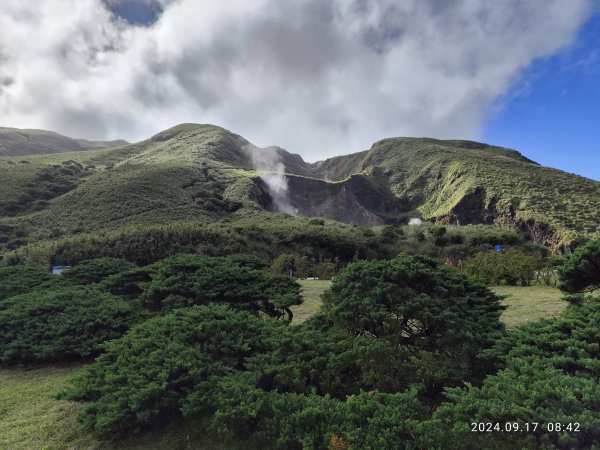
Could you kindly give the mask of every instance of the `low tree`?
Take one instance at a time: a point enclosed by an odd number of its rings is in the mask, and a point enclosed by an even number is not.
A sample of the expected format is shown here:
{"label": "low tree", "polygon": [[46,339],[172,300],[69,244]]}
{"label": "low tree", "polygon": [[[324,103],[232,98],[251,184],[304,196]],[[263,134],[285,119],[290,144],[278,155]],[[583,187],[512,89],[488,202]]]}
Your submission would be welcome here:
{"label": "low tree", "polygon": [[80,284],[84,285],[98,283],[112,275],[124,272],[134,268],[135,265],[124,260],[112,258],[99,258],[90,260],[83,261],[71,268],[63,271],[63,275],[64,279],[74,284]]}
{"label": "low tree", "polygon": [[110,292],[137,299],[142,306],[153,312],[163,313],[179,308],[212,303],[226,303],[235,308],[243,309],[257,315],[264,314],[274,318],[284,318],[290,322],[293,316],[289,306],[301,304],[300,287],[294,279],[283,275],[273,275],[261,270],[255,269],[257,260],[238,256],[224,257],[211,257],[185,254],[171,257],[145,267],[131,270],[107,279],[104,285]]}
{"label": "low tree", "polygon": [[600,289],[600,239],[590,241],[586,244],[578,248],[573,254],[565,256],[564,262],[558,269],[561,290],[570,293],[589,291]]}
{"label": "low tree", "polygon": [[[357,385],[361,367],[375,381],[379,368],[388,373],[388,366],[401,366],[394,361],[395,352],[386,353],[387,366],[377,361],[383,343],[359,338],[356,343],[347,336],[320,334],[309,327],[289,327],[277,321],[257,317],[242,311],[235,311],[224,305],[208,305],[176,310],[164,316],[156,317],[134,327],[122,338],[107,344],[107,350],[61,394],[63,398],[86,402],[81,417],[86,427],[104,435],[121,434],[182,419],[205,426],[228,437],[253,440],[269,448],[325,448],[334,435],[360,448],[372,448],[378,442],[397,443],[399,438],[408,439],[417,419],[426,419],[426,410],[418,400],[417,389],[409,389],[401,393],[362,392]],[[327,394],[330,388],[342,390],[334,396]]]}
{"label": "low tree", "polygon": [[0,303],[0,361],[7,363],[20,363],[62,361],[85,358],[97,355],[106,341],[119,337],[126,332],[133,322],[139,317],[130,303],[93,288],[78,286],[73,286],[46,290],[40,290],[12,297]]}
{"label": "low tree", "polygon": [[[525,326],[499,342],[495,349],[505,360],[505,367],[498,373],[486,378],[482,386],[468,386],[462,389],[450,389],[446,392],[451,403],[444,404],[435,411],[433,419],[422,424],[418,447],[459,449],[466,448],[493,448],[502,449],[525,448],[592,448],[600,439],[600,380],[598,369],[598,346],[600,331],[597,326],[600,319],[600,299],[593,299],[576,306],[569,306],[561,317],[542,321]],[[485,424],[491,423],[491,432],[472,431],[473,423]],[[507,425],[511,427],[511,432],[504,431]],[[496,423],[500,429],[493,430]]]}
{"label": "low tree", "polygon": [[291,254],[282,254],[275,258],[270,267],[270,272],[276,274],[289,275],[296,276],[295,256]]}
{"label": "low tree", "polygon": [[503,335],[504,327],[499,320],[503,308],[498,297],[484,286],[472,283],[468,278],[452,269],[443,267],[433,260],[421,257],[400,257],[393,260],[381,261],[363,261],[352,264],[335,279],[329,291],[324,294],[325,313],[331,318],[332,322],[342,326],[355,336],[365,336],[382,340],[399,349],[405,349],[421,361],[419,368],[422,378],[435,385],[432,390],[441,389],[440,383],[454,383],[464,378],[478,377],[486,371],[478,357],[481,351],[491,346],[497,337]]}
{"label": "low tree", "polygon": [[220,380],[244,370],[247,357],[271,350],[273,337],[285,332],[286,326],[280,322],[258,318],[246,312],[235,311],[224,305],[208,305],[176,310],[169,314],[148,320],[136,326],[123,338],[107,344],[105,352],[61,396],[73,400],[90,402],[82,411],[82,420],[85,426],[102,434],[124,433],[144,427],[174,420],[183,416],[183,409],[189,416],[210,417],[214,411]]}
{"label": "low tree", "polygon": [[7,298],[17,295],[33,291],[37,289],[43,289],[63,285],[63,280],[59,277],[52,274],[48,268],[36,266],[31,266],[19,265],[21,266],[4,267],[0,267],[0,301]]}
{"label": "low tree", "polygon": [[479,281],[489,285],[498,285],[504,282],[509,285],[516,285],[519,283],[523,286],[529,286],[535,279],[536,275],[536,271],[542,267],[542,258],[534,254],[530,254],[517,250],[511,250],[504,252],[496,252],[492,251],[480,252],[468,259],[461,262],[460,270]]}

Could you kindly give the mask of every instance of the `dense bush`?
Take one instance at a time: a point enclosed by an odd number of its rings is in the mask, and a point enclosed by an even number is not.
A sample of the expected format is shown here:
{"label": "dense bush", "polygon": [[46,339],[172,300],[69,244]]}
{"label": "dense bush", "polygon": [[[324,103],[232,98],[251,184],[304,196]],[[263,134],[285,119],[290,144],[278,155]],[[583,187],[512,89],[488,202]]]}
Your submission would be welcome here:
{"label": "dense bush", "polygon": [[[245,312],[233,311],[225,305],[210,305],[177,310],[167,315],[154,318],[136,326],[122,339],[107,344],[107,349],[74,384],[64,395],[68,398],[91,402],[83,409],[83,420],[87,426],[103,433],[120,433],[181,416],[183,409],[194,412],[201,416],[215,412],[212,403],[218,388],[218,380],[228,375],[244,370],[248,356],[270,350],[274,336],[285,331],[285,323],[258,318]],[[193,406],[188,400],[191,395],[195,395]]]}
{"label": "dense bush", "polygon": [[[5,254],[1,263],[6,265],[27,264],[48,265],[52,263],[74,265],[85,260],[104,257],[124,259],[141,266],[146,265],[176,254],[191,253],[220,256],[242,253],[251,253],[267,260],[272,260],[283,253],[297,255],[317,261],[338,261],[342,266],[356,259],[374,259],[391,258],[401,253],[425,255],[438,258],[451,258],[454,262],[467,258],[475,253],[492,249],[494,244],[509,245],[530,254],[539,254],[548,251],[528,241],[522,233],[485,226],[446,226],[447,232],[440,237],[427,232],[427,226],[384,226],[379,233],[365,233],[364,228],[341,224],[337,222],[279,216],[256,216],[243,221],[216,224],[177,222],[161,225],[129,226],[121,229],[97,231],[29,245]],[[58,229],[56,237],[66,235]],[[440,234],[435,227],[433,233]]]}
{"label": "dense bush", "polygon": [[240,255],[225,257],[210,257],[195,255],[176,255],[145,267],[131,270],[108,278],[104,284],[113,294],[135,297],[148,309],[155,312],[164,312],[187,306],[212,303],[223,303],[258,314],[264,314],[277,318],[285,317],[291,321],[292,313],[288,307],[301,303],[300,288],[294,279],[280,275],[271,275],[262,270],[254,269],[263,263],[256,258]]}
{"label": "dense bush", "polygon": [[121,336],[130,326],[137,316],[130,304],[120,299],[92,288],[80,286],[74,286],[37,291],[12,297],[0,303],[0,361],[7,363],[26,362],[61,361],[90,357],[99,353],[104,342]]}
{"label": "dense bush", "polygon": [[416,373],[426,369],[428,373],[421,376],[436,389],[440,389],[440,382],[446,384],[478,377],[486,371],[478,357],[482,350],[491,346],[496,338],[502,336],[504,328],[499,319],[502,309],[499,298],[484,286],[471,283],[464,275],[444,267],[430,259],[419,257],[404,257],[389,261],[359,262],[352,264],[339,276],[335,278],[330,290],[324,294],[325,310],[333,322],[346,328],[352,335],[365,336],[387,342],[399,350],[400,354],[404,351],[422,361],[421,368],[415,369]]}
{"label": "dense bush", "polygon": [[305,395],[275,392],[266,392],[235,380],[223,381],[216,401],[217,409],[209,425],[211,429],[222,434],[262,444],[262,448],[290,449],[402,449],[414,438],[418,424],[427,417],[428,411],[419,400],[414,390],[402,393],[388,394],[365,392],[349,396],[343,400],[311,394]]}
{"label": "dense bush", "polygon": [[491,251],[479,253],[468,259],[461,262],[459,269],[481,282],[490,285],[499,285],[503,282],[509,285],[517,285],[518,282],[523,286],[529,286],[536,278],[536,271],[540,270],[543,266],[542,259],[538,256],[529,254],[516,250],[504,252],[495,252]]}
{"label": "dense bush", "polygon": [[[432,420],[424,425],[423,440],[428,439],[431,446],[444,444],[444,448],[493,448],[502,449],[525,448],[591,448],[600,441],[600,377],[599,373],[600,343],[600,299],[595,299],[578,306],[570,306],[562,317],[531,324],[517,331],[508,339],[501,342],[497,350],[501,354],[505,354],[506,367],[496,375],[487,378],[481,388],[471,386],[466,389],[452,389],[447,392],[452,403],[444,404],[435,413]],[[502,428],[508,423],[518,422],[521,430],[525,430],[525,422],[530,424],[530,432],[498,433],[474,433],[470,431],[472,422],[484,422],[499,423]],[[561,423],[564,430],[569,423],[578,423],[579,432],[554,432],[547,429],[549,424]],[[534,421],[539,424],[536,430],[532,430]]]}
{"label": "dense bush", "polygon": [[600,289],[600,239],[589,242],[576,250],[573,254],[566,256],[563,264],[559,268],[559,276],[562,290],[571,293],[586,291],[592,291],[596,289]]}
{"label": "dense bush", "polygon": [[[480,380],[486,368],[474,360],[504,331],[498,319],[501,310],[497,297],[483,286],[472,284],[467,278],[428,259],[405,257],[390,261],[354,263],[337,278],[327,299],[327,311],[302,325],[294,326],[233,309],[228,305],[212,305],[181,308],[138,325],[122,338],[107,345],[107,350],[64,394],[65,398],[87,402],[81,418],[87,427],[104,434],[121,434],[183,418],[235,439],[247,439],[268,448],[326,448],[330,445],[351,445],[355,448],[398,448],[402,441],[411,439],[418,424],[427,419],[429,407],[438,403],[441,386],[455,384],[460,378]],[[195,257],[181,256],[161,268],[176,266],[179,274],[195,266]],[[361,296],[368,306],[361,306]]]}
{"label": "dense bush", "polygon": [[[377,378],[376,352],[353,361],[356,352],[348,351],[345,357],[336,359],[335,348],[352,348],[350,339],[340,345],[323,334],[319,340],[309,337],[313,332],[305,330],[300,332],[279,322],[260,318],[220,305],[209,305],[177,310],[170,314],[152,319],[136,326],[124,338],[108,343],[106,352],[61,395],[72,400],[87,401],[81,416],[85,426],[104,434],[122,434],[182,418],[206,425],[215,432],[263,443],[267,448],[324,448],[334,439],[360,444],[381,442],[382,432],[389,441],[409,436],[417,420],[425,418],[425,409],[418,400],[415,389],[400,393],[360,392],[354,379],[362,359],[365,370],[371,364],[372,379]],[[310,379],[318,380],[322,388],[330,382],[350,395],[332,396],[315,391]],[[386,357],[393,366],[394,353]],[[347,384],[338,375],[346,376]],[[323,348],[315,350],[325,340]]]}
{"label": "dense bush", "polygon": [[257,384],[262,390],[271,391],[326,395],[339,399],[364,391],[395,392],[407,390],[413,384],[422,382],[418,375],[420,367],[419,361],[411,358],[411,354],[405,349],[400,349],[380,340],[375,340],[365,336],[351,336],[344,329],[336,328],[323,330],[311,323],[307,323],[291,327],[273,340],[272,352],[254,356],[248,361],[248,368],[258,375]]}
{"label": "dense bush", "polygon": [[75,284],[80,284],[84,285],[97,283],[112,275],[126,271],[136,267],[132,264],[123,260],[111,258],[98,258],[81,262],[74,267],[67,270],[63,271],[62,276],[68,281]]}
{"label": "dense bush", "polygon": [[282,254],[274,259],[270,267],[270,272],[277,274],[289,275],[301,278],[316,277],[320,279],[330,279],[336,275],[341,269],[341,265],[340,261],[326,260],[315,261],[314,259],[304,256],[289,254]]}
{"label": "dense bush", "polygon": [[12,267],[0,267],[0,300],[13,296],[29,292],[38,289],[43,289],[63,284],[61,278],[53,275],[48,268],[33,266],[16,266]]}

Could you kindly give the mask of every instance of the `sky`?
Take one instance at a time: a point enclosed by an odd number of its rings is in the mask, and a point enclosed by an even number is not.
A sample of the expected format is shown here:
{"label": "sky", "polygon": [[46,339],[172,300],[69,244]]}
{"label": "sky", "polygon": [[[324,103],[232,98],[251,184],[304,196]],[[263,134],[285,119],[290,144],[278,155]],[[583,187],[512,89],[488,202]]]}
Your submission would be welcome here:
{"label": "sky", "polygon": [[3,0],[0,18],[0,126],[47,129],[80,138],[140,140],[182,122],[208,123],[223,126],[261,147],[278,145],[311,161],[367,149],[378,139],[396,136],[421,136],[477,140],[516,149],[539,163],[600,180],[599,117],[600,76],[600,13],[596,0],[361,0],[299,0],[291,3],[272,0],[72,0]]}

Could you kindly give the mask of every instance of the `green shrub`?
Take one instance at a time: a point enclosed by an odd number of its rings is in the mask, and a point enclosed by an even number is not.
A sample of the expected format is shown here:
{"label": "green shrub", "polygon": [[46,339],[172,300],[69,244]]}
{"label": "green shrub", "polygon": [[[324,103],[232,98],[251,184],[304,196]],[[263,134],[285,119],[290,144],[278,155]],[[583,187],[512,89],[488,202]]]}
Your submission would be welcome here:
{"label": "green shrub", "polygon": [[292,319],[293,315],[289,307],[301,303],[300,287],[294,279],[286,276],[269,274],[262,270],[255,270],[259,259],[237,255],[226,257],[210,257],[195,255],[176,255],[142,268],[135,269],[109,277],[103,285],[114,294],[136,298],[149,310],[155,312],[165,312],[178,308],[211,303],[226,303],[235,308],[243,309],[256,314],[265,314],[272,317]]}
{"label": "green shrub", "polygon": [[250,439],[266,448],[285,449],[351,449],[401,449],[413,439],[416,425],[427,417],[427,409],[419,402],[415,390],[404,393],[386,394],[373,392],[354,395],[342,400],[311,394],[305,395],[263,391],[233,380],[223,382],[216,402],[217,410],[209,426],[218,432],[241,439]]}
{"label": "green shrub", "polygon": [[[182,416],[182,409],[201,417],[212,414],[219,380],[231,374],[244,370],[248,356],[269,351],[273,337],[285,331],[285,323],[258,318],[245,312],[234,311],[224,305],[210,305],[177,310],[164,316],[153,318],[134,327],[122,339],[106,344],[106,351],[63,395],[67,399],[91,402],[82,409],[82,420],[87,427],[104,434],[138,430],[142,427],[176,419]],[[188,399],[193,394],[195,398],[193,405],[189,404]]]}
{"label": "green shrub", "polygon": [[135,267],[135,265],[123,260],[111,258],[99,258],[80,262],[75,266],[67,270],[63,271],[62,276],[68,281],[74,284],[80,284],[84,285],[97,283],[105,279],[111,275],[127,271]]}
{"label": "green shrub", "polygon": [[[261,442],[268,448],[324,447],[336,435],[351,442],[376,442],[382,432],[390,442],[399,436],[407,437],[417,418],[424,418],[425,410],[418,401],[416,389],[390,394],[360,392],[374,380],[382,388],[390,367],[402,367],[395,361],[396,351],[389,351],[379,360],[384,343],[340,335],[322,334],[309,327],[288,327],[283,323],[232,310],[223,304],[180,309],[135,326],[122,338],[107,344],[107,349],[61,396],[65,398],[86,402],[81,417],[85,426],[102,434],[123,434],[181,419],[192,421],[229,436]],[[393,383],[404,383],[400,372],[396,372]]]}
{"label": "green shrub", "polygon": [[433,260],[420,257],[400,257],[393,260],[353,263],[333,281],[331,288],[324,295],[325,312],[333,323],[340,325],[356,336],[363,336],[387,342],[400,350],[404,349],[421,360],[420,370],[424,373],[416,374],[431,385],[432,393],[441,387],[440,383],[448,384],[484,374],[486,370],[478,359],[479,353],[493,344],[495,338],[502,335],[504,328],[499,319],[503,308],[498,297],[482,285],[474,284],[454,270],[443,267]]}
{"label": "green shrub", "polygon": [[536,278],[536,273],[542,266],[542,259],[537,255],[528,254],[522,251],[516,250],[510,250],[505,252],[498,252],[490,251],[478,253],[461,263],[460,269],[478,281],[490,285],[499,285],[503,282],[509,285],[515,286],[519,283],[523,286],[530,286]]}
{"label": "green shrub", "polygon": [[0,267],[0,300],[13,296],[29,292],[38,289],[43,289],[64,284],[60,277],[54,275],[46,268],[35,266],[15,266],[11,267]]}
{"label": "green shrub", "polygon": [[273,339],[271,352],[250,357],[247,365],[248,369],[257,375],[257,386],[266,391],[288,392],[303,394],[317,393],[339,399],[344,399],[349,395],[357,394],[362,391],[396,392],[408,390],[411,385],[422,381],[417,374],[420,367],[418,361],[411,359],[412,355],[407,349],[397,348],[382,340],[374,340],[368,337],[350,335],[344,330],[338,328],[324,329],[307,322],[301,325],[291,327]]}
{"label": "green shrub", "polygon": [[93,288],[78,286],[73,286],[33,292],[12,297],[0,303],[0,361],[7,363],[22,363],[72,360],[94,356],[101,351],[103,343],[120,336],[130,327],[137,315],[129,303]]}
{"label": "green shrub", "polygon": [[[450,449],[473,448],[493,448],[502,449],[525,448],[590,448],[600,440],[600,378],[598,369],[600,333],[597,325],[600,320],[600,298],[568,307],[564,316],[528,325],[516,331],[507,339],[500,342],[496,351],[504,355],[506,367],[497,374],[487,378],[481,387],[469,386],[465,389],[450,389],[447,393],[451,402],[443,405],[435,411],[432,420],[422,425],[423,434],[419,441],[421,446],[442,446]],[[484,422],[499,423],[502,428],[508,422],[518,422],[522,432],[504,433],[472,433],[471,422]],[[549,432],[546,427],[557,422],[565,426],[570,423],[579,423],[579,432]],[[530,423],[530,431],[526,432],[525,423]],[[533,422],[538,423],[538,427],[533,431]]]}
{"label": "green shrub", "polygon": [[566,256],[563,263],[558,269],[561,290],[571,293],[586,291],[592,291],[596,289],[600,289],[600,239],[598,240],[590,241],[583,246],[578,248],[572,255]]}

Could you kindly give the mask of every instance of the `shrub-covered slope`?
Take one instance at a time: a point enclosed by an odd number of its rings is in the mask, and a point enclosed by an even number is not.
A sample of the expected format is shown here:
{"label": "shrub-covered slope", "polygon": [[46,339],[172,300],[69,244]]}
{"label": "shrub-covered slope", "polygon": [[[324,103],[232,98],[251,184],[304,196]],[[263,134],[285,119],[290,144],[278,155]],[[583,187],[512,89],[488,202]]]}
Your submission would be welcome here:
{"label": "shrub-covered slope", "polygon": [[[600,182],[540,166],[512,150],[466,141],[442,141],[424,138],[392,138],[375,143],[370,150],[310,164],[280,148],[257,149],[243,138],[222,128],[210,125],[182,124],[158,134],[143,142],[118,148],[63,154],[0,158],[0,241],[13,242],[11,249],[24,243],[92,231],[184,221],[211,223],[256,220],[260,222],[272,220],[271,211],[293,211],[300,216],[318,216],[357,225],[401,224],[414,217],[450,224],[487,224],[522,230],[530,233],[535,241],[555,249],[571,245],[580,237],[598,234],[600,219]],[[272,178],[277,168],[283,168],[285,174]]]}
{"label": "shrub-covered slope", "polygon": [[0,127],[0,156],[16,156],[42,154],[88,150],[114,147],[127,145],[127,142],[123,140],[105,141],[91,141],[83,139],[75,139],[52,132],[41,130],[21,129]]}

